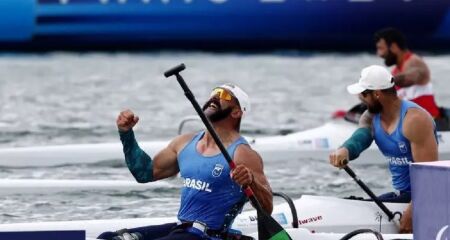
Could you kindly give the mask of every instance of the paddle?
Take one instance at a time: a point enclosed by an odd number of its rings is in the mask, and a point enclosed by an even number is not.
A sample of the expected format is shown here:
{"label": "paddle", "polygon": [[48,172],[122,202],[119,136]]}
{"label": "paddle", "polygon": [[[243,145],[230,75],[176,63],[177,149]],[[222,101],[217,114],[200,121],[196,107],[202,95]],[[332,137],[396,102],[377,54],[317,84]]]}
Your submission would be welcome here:
{"label": "paddle", "polygon": [[[354,180],[371,198],[389,218],[389,222],[395,218],[395,215],[399,215],[401,219],[402,214],[399,212],[392,213],[386,206],[383,202],[381,202],[378,198],[369,188],[361,179],[360,180],[349,166],[345,165],[343,168]],[[347,161],[346,165],[348,162],[348,161]]]}
{"label": "paddle", "polygon": [[[256,198],[251,188],[247,186],[244,190],[245,195],[248,197],[255,208],[257,212],[258,226],[258,235],[260,240],[291,240],[291,238],[278,222],[275,220],[267,213],[263,210],[259,202]],[[185,95],[192,104],[204,124],[227,161],[231,169],[235,169],[236,165],[235,164],[222,143],[211,124],[203,112],[201,108],[189,88],[186,84],[183,78],[179,73],[185,69],[185,64],[181,64],[165,72],[164,75],[167,78],[173,75],[175,75],[178,82],[184,91]]]}

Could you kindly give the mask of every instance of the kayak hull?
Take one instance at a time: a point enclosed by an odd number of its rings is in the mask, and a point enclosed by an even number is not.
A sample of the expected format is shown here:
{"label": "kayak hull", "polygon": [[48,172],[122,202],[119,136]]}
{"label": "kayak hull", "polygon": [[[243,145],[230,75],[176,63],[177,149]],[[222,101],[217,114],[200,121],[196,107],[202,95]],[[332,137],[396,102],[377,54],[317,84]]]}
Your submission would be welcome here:
{"label": "kayak hull", "polygon": [[[356,128],[355,124],[350,123],[343,121],[333,121],[325,124],[319,127],[286,135],[272,136],[246,137],[249,143],[262,157],[264,161],[271,161],[309,159],[321,161],[328,161],[328,156],[330,152],[338,148],[353,132]],[[54,146],[24,147],[0,149],[0,166],[7,167],[43,167],[64,165],[89,164],[105,161],[112,161],[123,162],[122,146],[120,142],[114,143],[76,144]],[[386,160],[379,151],[374,142],[357,160],[352,162],[352,164],[387,164]],[[439,159],[450,159],[450,132],[438,132],[439,146]],[[148,154],[153,155],[165,147],[169,141],[165,140],[160,140],[156,141],[143,141],[139,144]]]}
{"label": "kayak hull", "polygon": [[[313,233],[307,229],[300,228],[298,229],[287,229],[287,232],[293,240],[340,240],[346,234],[340,233]],[[413,239],[413,234],[383,234],[383,240],[406,240]],[[350,239],[355,240],[372,240],[377,238],[372,234],[360,234]],[[250,236],[255,237],[253,238],[258,239],[258,234],[253,232]]]}
{"label": "kayak hull", "polygon": [[[381,229],[385,233],[395,233],[398,231],[395,223],[389,222],[387,216],[372,202],[342,199],[333,197],[315,196],[305,195],[294,201],[297,210],[299,226],[315,232],[347,233],[353,230],[362,228]],[[25,223],[0,224],[0,231],[33,231],[56,230],[85,230],[87,237],[94,238],[104,231],[113,231],[125,228],[131,228],[149,225],[154,225],[177,221],[176,217],[164,217],[162,218],[145,218],[123,219],[71,221],[49,222]],[[232,228],[242,231],[245,234],[251,234],[257,231],[256,211],[252,210],[250,211],[245,211],[236,218]],[[272,216],[286,229],[292,228],[292,224],[293,218],[288,204],[280,204],[275,206]],[[387,206],[391,211],[402,211],[406,208],[406,204],[400,204],[388,203]]]}

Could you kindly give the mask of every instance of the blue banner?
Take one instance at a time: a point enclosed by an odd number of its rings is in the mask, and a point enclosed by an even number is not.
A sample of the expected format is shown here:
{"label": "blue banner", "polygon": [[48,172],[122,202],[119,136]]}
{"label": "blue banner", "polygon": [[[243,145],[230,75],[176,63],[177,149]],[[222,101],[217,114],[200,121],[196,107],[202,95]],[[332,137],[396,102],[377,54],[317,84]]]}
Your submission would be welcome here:
{"label": "blue banner", "polygon": [[31,40],[33,33],[34,24],[35,20],[35,10],[36,4],[35,0],[0,0],[0,10],[1,14],[0,29],[0,41],[6,41],[17,42]]}
{"label": "blue banner", "polygon": [[412,186],[413,216],[413,229],[414,239],[423,240],[445,240],[450,239],[450,229],[448,229],[450,222],[450,161],[440,161],[426,164],[412,164],[410,170],[410,174]]}
{"label": "blue banner", "polygon": [[388,26],[399,28],[406,36],[413,49],[417,47],[450,47],[450,0],[364,0],[334,0],[330,1],[318,0],[19,0],[0,0],[0,10],[4,21],[0,22],[0,43],[6,41],[23,41],[43,46],[104,46],[102,45],[133,46],[140,43],[147,47],[152,43],[162,43],[168,46],[180,47],[185,45],[204,46],[249,46],[321,48],[334,48],[349,49],[361,47],[373,49],[373,32]]}
{"label": "blue banner", "polygon": [[0,239],[9,240],[85,240],[86,236],[85,231],[77,230],[71,231],[41,231],[19,232],[0,232]]}

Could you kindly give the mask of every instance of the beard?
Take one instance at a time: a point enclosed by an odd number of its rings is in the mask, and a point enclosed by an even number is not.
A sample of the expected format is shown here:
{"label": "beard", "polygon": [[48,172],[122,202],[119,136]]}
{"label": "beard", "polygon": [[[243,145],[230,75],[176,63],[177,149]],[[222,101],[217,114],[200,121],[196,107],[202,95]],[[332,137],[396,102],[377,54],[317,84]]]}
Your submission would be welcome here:
{"label": "beard", "polygon": [[387,54],[384,58],[385,65],[390,67],[391,66],[395,65],[397,62],[397,56],[394,54],[393,54],[389,49]]}
{"label": "beard", "polygon": [[[217,122],[222,120],[226,118],[231,114],[232,110],[232,108],[230,107],[223,109],[222,108],[219,101],[215,99],[211,99],[205,103],[202,109],[208,119],[212,122]],[[208,110],[208,107],[213,103],[217,106],[217,110],[216,111],[212,111]]]}
{"label": "beard", "polygon": [[374,103],[372,105],[366,104],[369,112],[373,114],[377,114],[382,112],[381,111],[383,110],[383,107],[379,101],[374,101]]}

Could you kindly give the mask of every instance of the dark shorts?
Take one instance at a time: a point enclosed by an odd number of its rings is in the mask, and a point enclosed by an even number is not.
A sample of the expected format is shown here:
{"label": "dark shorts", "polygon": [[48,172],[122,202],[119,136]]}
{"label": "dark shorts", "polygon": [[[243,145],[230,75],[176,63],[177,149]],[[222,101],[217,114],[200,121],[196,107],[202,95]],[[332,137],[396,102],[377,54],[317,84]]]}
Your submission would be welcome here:
{"label": "dark shorts", "polygon": [[377,198],[383,202],[402,203],[409,203],[411,200],[411,192],[409,191],[400,191],[399,193],[397,192],[391,192],[383,194],[379,196]]}
{"label": "dark shorts", "polygon": [[[170,224],[155,225],[128,229],[128,233],[139,233],[143,237],[138,240],[201,240],[208,239],[200,235],[189,232],[182,229],[177,229],[178,223],[168,223]],[[105,232],[96,237],[99,239],[111,240],[118,235],[116,232]]]}

